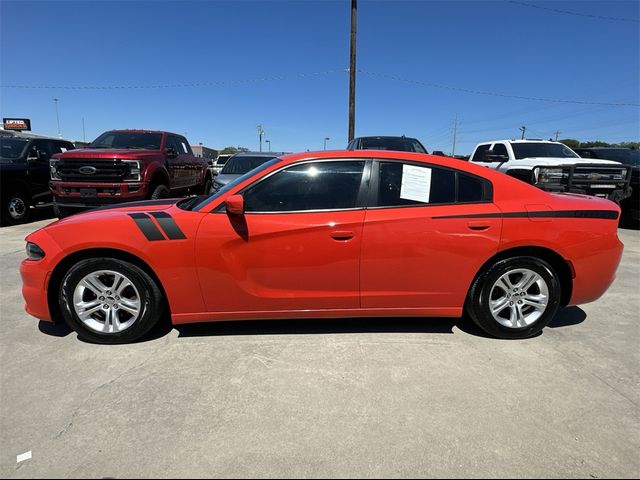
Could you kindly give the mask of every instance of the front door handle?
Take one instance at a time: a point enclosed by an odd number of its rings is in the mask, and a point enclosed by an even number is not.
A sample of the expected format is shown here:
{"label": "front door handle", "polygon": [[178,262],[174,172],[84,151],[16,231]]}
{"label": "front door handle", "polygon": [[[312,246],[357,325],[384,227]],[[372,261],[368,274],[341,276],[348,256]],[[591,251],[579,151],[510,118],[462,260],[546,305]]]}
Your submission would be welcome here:
{"label": "front door handle", "polygon": [[355,233],[353,231],[341,230],[337,230],[330,232],[330,236],[334,239],[337,240],[348,240],[354,237]]}
{"label": "front door handle", "polygon": [[469,221],[468,224],[468,228],[475,231],[483,231],[488,229],[491,225],[492,224],[486,221]]}

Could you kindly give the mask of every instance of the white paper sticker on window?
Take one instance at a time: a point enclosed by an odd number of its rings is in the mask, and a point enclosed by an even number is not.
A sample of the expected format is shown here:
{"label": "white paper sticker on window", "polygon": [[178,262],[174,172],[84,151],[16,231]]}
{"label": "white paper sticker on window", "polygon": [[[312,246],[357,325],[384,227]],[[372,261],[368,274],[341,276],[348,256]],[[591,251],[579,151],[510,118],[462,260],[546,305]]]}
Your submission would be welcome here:
{"label": "white paper sticker on window", "polygon": [[417,201],[429,204],[431,180],[431,173],[433,171],[429,168],[415,166],[404,164],[403,167],[400,198],[404,199]]}

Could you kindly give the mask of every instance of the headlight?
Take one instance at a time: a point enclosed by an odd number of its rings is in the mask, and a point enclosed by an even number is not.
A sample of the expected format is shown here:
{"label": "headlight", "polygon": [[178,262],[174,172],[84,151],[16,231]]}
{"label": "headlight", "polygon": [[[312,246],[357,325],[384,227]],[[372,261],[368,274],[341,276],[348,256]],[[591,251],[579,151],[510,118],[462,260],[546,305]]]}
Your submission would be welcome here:
{"label": "headlight", "polygon": [[45,253],[40,247],[33,243],[27,241],[26,248],[26,254],[28,259],[36,261],[41,259],[45,257]]}
{"label": "headlight", "polygon": [[52,180],[61,180],[61,178],[58,171],[59,159],[50,159],[50,176]]}
{"label": "headlight", "polygon": [[536,183],[560,183],[560,181],[568,176],[563,170],[562,168],[555,168],[537,167],[534,172]]}
{"label": "headlight", "polygon": [[129,166],[129,173],[124,177],[124,181],[141,181],[141,169],[139,161],[127,160],[122,161]]}

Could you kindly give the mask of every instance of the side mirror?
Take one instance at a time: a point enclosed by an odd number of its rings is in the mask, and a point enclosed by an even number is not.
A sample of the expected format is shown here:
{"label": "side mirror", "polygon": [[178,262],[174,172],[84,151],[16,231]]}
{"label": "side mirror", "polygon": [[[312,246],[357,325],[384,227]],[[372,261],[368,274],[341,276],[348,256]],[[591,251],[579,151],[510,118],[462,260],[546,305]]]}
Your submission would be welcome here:
{"label": "side mirror", "polygon": [[178,156],[177,152],[175,148],[171,146],[165,148],[165,154],[167,158],[172,159],[176,158]]}
{"label": "side mirror", "polygon": [[488,150],[486,151],[485,151],[482,158],[482,162],[503,162],[508,161],[508,156],[504,155],[498,155],[494,153],[494,150]]}
{"label": "side mirror", "polygon": [[225,207],[227,212],[234,215],[244,215],[244,200],[242,195],[238,194],[228,197],[225,201]]}

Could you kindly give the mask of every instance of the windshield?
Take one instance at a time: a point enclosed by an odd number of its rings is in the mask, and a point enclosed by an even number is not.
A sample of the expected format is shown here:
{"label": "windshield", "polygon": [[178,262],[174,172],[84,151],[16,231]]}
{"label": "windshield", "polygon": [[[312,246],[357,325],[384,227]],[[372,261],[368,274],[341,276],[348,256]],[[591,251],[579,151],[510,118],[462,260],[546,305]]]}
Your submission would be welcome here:
{"label": "windshield", "polygon": [[137,149],[160,150],[160,146],[162,137],[162,133],[134,132],[127,132],[111,131],[102,134],[88,146],[93,149],[99,148],[118,149]]}
{"label": "windshield", "polygon": [[221,170],[220,174],[244,174],[256,168],[272,159],[274,157],[262,156],[233,156],[225,164],[224,168]]}
{"label": "windshield", "polygon": [[565,145],[558,143],[512,143],[511,145],[516,159],[533,158],[579,158],[578,155]]}
{"label": "windshield", "polygon": [[640,151],[629,149],[612,149],[601,148],[591,151],[596,158],[618,161],[624,164],[634,166],[640,166]]}
{"label": "windshield", "polygon": [[0,157],[8,159],[17,159],[21,157],[26,146],[29,140],[17,138],[10,138],[0,137],[0,151],[1,149]]}
{"label": "windshield", "polygon": [[197,211],[209,203],[246,180],[276,164],[282,160],[279,158],[267,159],[266,163],[265,163],[228,183],[211,195],[203,199],[202,197],[194,197],[201,201],[196,201],[192,198],[185,201],[180,202],[177,206],[185,210],[192,210]]}
{"label": "windshield", "polygon": [[224,165],[230,157],[230,155],[222,155],[218,157],[216,161],[216,165]]}
{"label": "windshield", "polygon": [[402,151],[422,153],[427,153],[423,146],[416,139],[402,138],[389,138],[379,137],[381,138],[372,137],[370,138],[361,138],[361,149],[367,150],[371,149],[376,150],[383,150]]}

